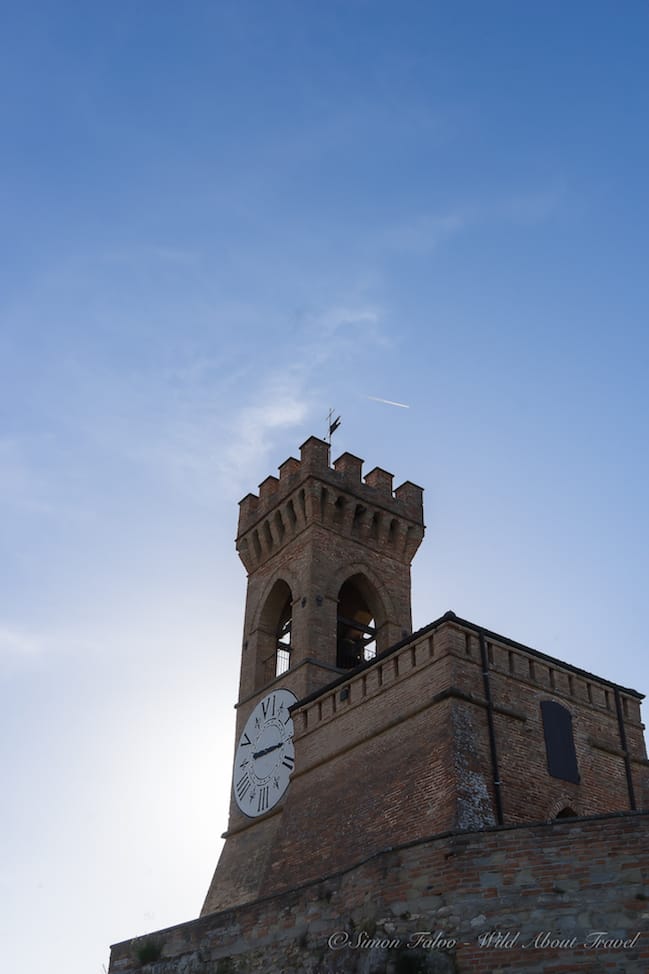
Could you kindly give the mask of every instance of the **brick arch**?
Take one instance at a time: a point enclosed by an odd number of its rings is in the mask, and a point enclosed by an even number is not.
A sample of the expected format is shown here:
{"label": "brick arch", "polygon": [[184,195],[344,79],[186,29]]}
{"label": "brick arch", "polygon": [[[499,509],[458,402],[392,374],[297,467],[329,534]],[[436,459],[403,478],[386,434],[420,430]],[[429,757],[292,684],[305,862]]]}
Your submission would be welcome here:
{"label": "brick arch", "polygon": [[282,568],[277,570],[266,582],[258,598],[256,607],[253,615],[251,619],[250,630],[253,631],[263,625],[266,620],[266,615],[268,611],[269,601],[274,589],[278,582],[284,582],[290,590],[292,595],[293,601],[298,597],[298,581],[293,572],[284,565]]}
{"label": "brick arch", "polygon": [[377,632],[376,642],[378,653],[388,648],[390,642],[389,633],[394,628],[395,616],[395,606],[385,583],[364,561],[344,565],[330,577],[326,593],[327,597],[338,604],[340,592],[345,583],[352,581],[359,590],[371,611],[373,616]]}
{"label": "brick arch", "polygon": [[547,820],[550,821],[556,820],[564,810],[569,809],[577,816],[584,814],[580,801],[573,796],[566,793],[564,793],[553,802],[548,811]]}
{"label": "brick arch", "polygon": [[353,578],[360,578],[364,596],[372,601],[371,607],[374,611],[377,626],[395,618],[395,608],[389,592],[385,583],[365,562],[355,562],[341,567],[330,577],[326,592],[326,596],[336,601],[343,584]]}
{"label": "brick arch", "polygon": [[295,581],[289,572],[279,571],[267,583],[258,602],[249,634],[255,637],[253,641],[254,649],[254,657],[251,662],[254,676],[254,688],[259,689],[273,680],[278,673],[278,649],[288,649],[288,646],[278,646],[278,641],[280,625],[289,622],[289,631],[295,597]]}

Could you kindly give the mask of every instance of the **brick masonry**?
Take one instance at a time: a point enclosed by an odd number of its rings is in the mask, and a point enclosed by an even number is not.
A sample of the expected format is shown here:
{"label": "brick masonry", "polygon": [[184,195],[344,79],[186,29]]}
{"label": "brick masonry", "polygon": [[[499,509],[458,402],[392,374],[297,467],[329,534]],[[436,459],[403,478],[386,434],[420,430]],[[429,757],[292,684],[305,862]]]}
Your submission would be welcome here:
{"label": "brick masonry", "polygon": [[[356,866],[232,910],[216,913],[112,947],[110,974],[254,974],[377,974],[420,971],[432,974],[556,974],[604,972],[642,974],[649,969],[649,813],[629,813],[446,834],[381,851]],[[159,957],[143,966],[138,958],[148,949]]]}
{"label": "brick masonry", "polygon": [[[638,694],[448,613],[418,632],[411,634],[410,565],[424,533],[421,489],[408,482],[392,492],[392,475],[377,467],[362,480],[362,460],[345,453],[330,468],[327,443],[312,437],[301,448],[300,460],[292,458],[241,502],[237,547],[249,573],[236,736],[259,700],[280,686],[292,690],[299,701],[293,709],[295,766],[286,795],[268,814],[249,819],[232,800],[226,842],[199,919],[113,948],[110,974],[132,974],[149,955],[151,974],[226,974],[231,971],[318,974],[403,972],[648,971],[648,818],[649,777]],[[361,591],[376,621],[378,657],[350,670],[337,669],[336,630],[340,587],[351,578]],[[541,706],[549,701],[570,713],[578,773],[577,782],[549,774]],[[279,620],[288,603],[291,617],[291,667],[275,678],[274,658]],[[584,947],[592,931],[607,931],[598,947]],[[432,935],[414,947],[412,937],[424,929]],[[337,931],[349,941],[329,945]]]}
{"label": "brick masonry", "polygon": [[[302,883],[392,845],[451,830],[484,828],[498,823],[488,718],[491,705],[503,825],[551,819],[566,807],[579,816],[632,809],[625,764],[629,760],[637,808],[649,807],[647,765],[638,695],[472,625],[451,615],[444,617],[366,665],[302,700],[294,710],[296,767],[286,797],[271,816],[250,820],[234,809],[228,837],[204,910],[210,912]],[[571,712],[580,779],[579,785],[550,776],[548,771],[540,704],[550,698]],[[482,631],[487,659],[490,701],[486,697],[479,636]],[[616,691],[620,695],[626,750],[622,746],[620,720],[614,704]],[[288,673],[275,682],[286,685]]]}

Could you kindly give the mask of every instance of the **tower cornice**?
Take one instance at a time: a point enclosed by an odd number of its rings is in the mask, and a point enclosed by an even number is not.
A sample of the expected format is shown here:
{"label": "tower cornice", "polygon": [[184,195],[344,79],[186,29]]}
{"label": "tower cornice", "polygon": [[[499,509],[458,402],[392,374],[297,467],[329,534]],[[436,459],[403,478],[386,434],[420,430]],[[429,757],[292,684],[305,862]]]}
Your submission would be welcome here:
{"label": "tower cornice", "polygon": [[266,562],[306,528],[314,524],[333,528],[339,533],[398,560],[410,563],[424,535],[422,488],[408,480],[392,491],[393,474],[377,466],[362,478],[363,460],[349,453],[343,453],[330,467],[328,443],[312,436],[300,448],[300,461],[290,456],[279,468],[279,478],[270,475],[259,485],[259,495],[248,494],[241,501],[236,543],[241,558],[249,573]]}

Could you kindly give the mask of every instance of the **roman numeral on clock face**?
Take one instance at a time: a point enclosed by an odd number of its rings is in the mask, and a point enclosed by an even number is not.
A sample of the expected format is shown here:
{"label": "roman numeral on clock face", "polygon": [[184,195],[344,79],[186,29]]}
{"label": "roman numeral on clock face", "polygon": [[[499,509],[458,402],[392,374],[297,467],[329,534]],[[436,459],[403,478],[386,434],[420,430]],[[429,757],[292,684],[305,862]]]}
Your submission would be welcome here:
{"label": "roman numeral on clock face", "polygon": [[294,758],[289,755],[285,755],[282,761],[282,765],[290,770],[292,770],[294,766]]}
{"label": "roman numeral on clock face", "polygon": [[249,789],[251,784],[250,779],[246,772],[239,780],[236,784],[236,791],[238,796],[241,801]]}
{"label": "roman numeral on clock face", "polygon": [[276,700],[275,693],[272,696],[262,701],[262,708],[263,716],[264,720],[268,718],[269,714],[273,717],[275,716],[275,712]]}
{"label": "roman numeral on clock face", "polygon": [[257,812],[260,813],[264,811],[268,808],[269,796],[269,785],[265,785],[260,788],[258,797],[258,801]]}

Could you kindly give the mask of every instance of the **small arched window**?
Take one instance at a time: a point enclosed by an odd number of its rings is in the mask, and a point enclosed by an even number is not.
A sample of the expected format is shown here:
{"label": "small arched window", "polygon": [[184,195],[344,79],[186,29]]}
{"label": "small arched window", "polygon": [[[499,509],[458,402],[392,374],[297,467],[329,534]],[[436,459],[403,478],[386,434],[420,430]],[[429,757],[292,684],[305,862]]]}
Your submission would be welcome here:
{"label": "small arched window", "polygon": [[355,577],[345,582],[340,589],[338,601],[337,636],[337,666],[344,669],[349,669],[376,657],[376,628],[374,614],[363,591],[358,579]]}
{"label": "small arched window", "polygon": [[551,776],[577,784],[580,782],[572,725],[572,717],[570,711],[555,701],[546,700],[541,702],[541,709],[545,741],[548,772]]}
{"label": "small arched window", "polygon": [[566,806],[560,810],[555,817],[557,819],[563,819],[568,818],[577,817],[577,814],[570,806]]}

